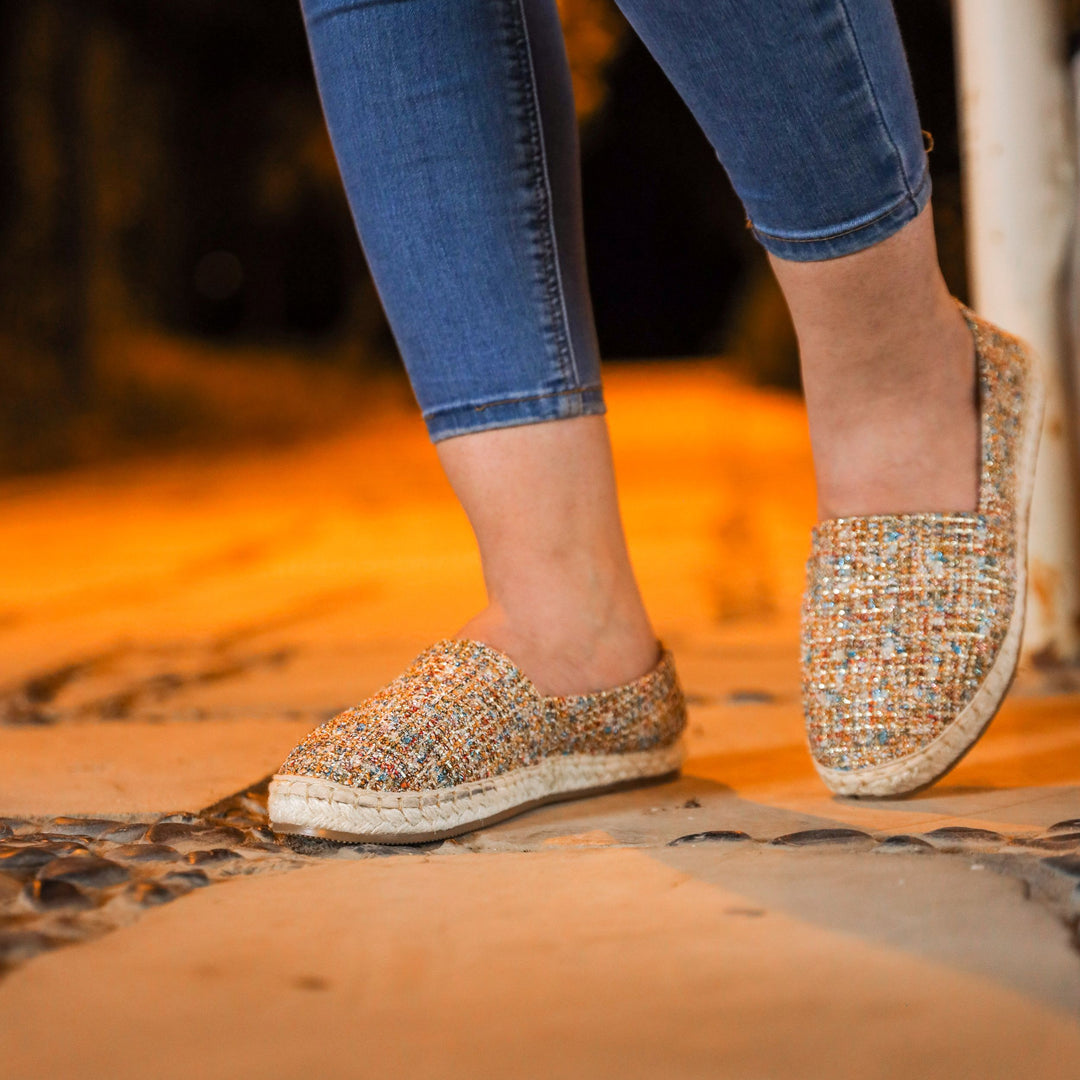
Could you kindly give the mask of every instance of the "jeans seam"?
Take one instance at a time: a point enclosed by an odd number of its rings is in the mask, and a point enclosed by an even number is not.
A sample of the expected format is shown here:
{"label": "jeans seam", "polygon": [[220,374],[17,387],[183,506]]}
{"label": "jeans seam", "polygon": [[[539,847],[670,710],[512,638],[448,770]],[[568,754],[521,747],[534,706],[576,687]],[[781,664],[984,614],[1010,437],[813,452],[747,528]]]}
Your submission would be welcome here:
{"label": "jeans seam", "polygon": [[577,396],[602,392],[602,384],[597,382],[557,391],[546,391],[541,393],[519,395],[482,402],[459,402],[447,405],[442,405],[423,412],[425,418],[468,410],[475,412],[483,412],[487,409],[536,401],[550,400],[570,396]]}
{"label": "jeans seam", "polygon": [[906,192],[887,208],[867,221],[837,231],[809,237],[792,237],[770,232],[761,228],[754,223],[750,223],[753,232],[761,236],[791,244],[809,244],[822,243],[854,233],[870,227],[893,215],[906,204],[918,204],[918,193],[925,187],[925,175],[914,192]]}
{"label": "jeans seam", "polygon": [[914,200],[915,196],[908,178],[901,152],[894,136],[887,122],[875,89],[852,22],[848,6],[848,0],[839,0],[839,5],[843,15],[847,31],[862,69],[863,77],[875,109],[878,123],[891,146],[908,199]]}
{"label": "jeans seam", "polygon": [[600,384],[592,384],[585,386],[579,386],[558,391],[551,391],[543,393],[513,397],[472,405],[473,411],[480,412],[490,408],[527,402],[551,399],[568,396],[585,394],[591,391],[598,391],[602,388]]}
{"label": "jeans seam", "polygon": [[554,215],[553,195],[541,116],[541,107],[530,38],[523,0],[511,0],[517,9],[520,22],[520,38],[528,80],[530,134],[539,162],[534,183],[540,199],[540,214],[545,224],[547,236],[544,246],[545,264],[542,268],[550,306],[559,310],[548,313],[554,315],[555,348],[562,377],[569,378],[576,385],[581,381],[573,346],[558,254],[558,243]]}

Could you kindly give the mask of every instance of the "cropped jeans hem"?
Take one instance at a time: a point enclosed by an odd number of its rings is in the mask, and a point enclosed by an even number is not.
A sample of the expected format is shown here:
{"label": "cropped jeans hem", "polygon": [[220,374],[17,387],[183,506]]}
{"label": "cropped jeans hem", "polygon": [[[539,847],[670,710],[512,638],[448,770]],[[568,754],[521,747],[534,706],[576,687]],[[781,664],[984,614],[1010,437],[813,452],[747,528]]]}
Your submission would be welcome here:
{"label": "cropped jeans hem", "polygon": [[601,385],[585,387],[485,402],[459,404],[425,412],[424,419],[431,439],[435,442],[452,437],[481,431],[606,413],[606,408]]}
{"label": "cropped jeans hem", "polygon": [[919,215],[929,202],[932,188],[931,178],[928,170],[924,170],[921,180],[913,191],[907,192],[886,208],[874,211],[845,223],[825,233],[809,233],[805,235],[775,235],[749,222],[750,229],[761,245],[774,256],[791,261],[822,261],[852,254],[873,246],[892,236]]}

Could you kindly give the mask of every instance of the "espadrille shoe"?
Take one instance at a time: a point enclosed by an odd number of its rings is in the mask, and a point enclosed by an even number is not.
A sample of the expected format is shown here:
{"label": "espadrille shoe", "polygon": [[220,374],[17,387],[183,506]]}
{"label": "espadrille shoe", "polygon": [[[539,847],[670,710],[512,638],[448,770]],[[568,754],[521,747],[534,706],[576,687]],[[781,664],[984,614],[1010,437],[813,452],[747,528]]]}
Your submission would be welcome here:
{"label": "espadrille shoe", "polygon": [[928,513],[841,518],[820,522],[814,530],[803,609],[803,692],[809,742],[817,770],[829,788],[842,795],[887,796],[908,793],[928,785],[950,770],[982,734],[1004,698],[1017,664],[1025,607],[1027,523],[1042,416],[1043,391],[1035,361],[1027,345],[962,308],[975,340],[981,420],[981,463],[977,511],[969,513]]}
{"label": "espadrille shoe", "polygon": [[683,760],[680,736],[685,725],[685,705],[670,653],[664,652],[656,668],[638,680],[614,689],[579,696],[545,697],[506,655],[485,644],[468,640],[444,640],[421,653],[406,672],[370,698],[318,727],[293,750],[269,786],[269,816],[274,831],[348,842],[415,843],[450,837],[497,821],[544,803],[591,794],[673,773]]}

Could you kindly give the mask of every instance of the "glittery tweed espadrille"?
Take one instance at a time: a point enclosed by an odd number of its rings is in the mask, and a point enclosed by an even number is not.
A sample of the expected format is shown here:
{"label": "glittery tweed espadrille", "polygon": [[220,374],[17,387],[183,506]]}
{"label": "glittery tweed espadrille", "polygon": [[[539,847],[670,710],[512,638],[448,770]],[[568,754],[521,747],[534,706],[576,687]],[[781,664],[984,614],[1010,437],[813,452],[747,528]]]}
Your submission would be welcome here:
{"label": "glittery tweed espadrille", "polygon": [[954,766],[985,730],[1004,697],[1016,667],[1024,618],[1027,523],[1042,415],[1042,387],[1035,361],[1027,345],[962,308],[975,340],[981,419],[981,465],[977,511],[970,513],[932,513],[841,518],[820,522],[814,530],[803,609],[803,693],[809,743],[818,772],[833,791],[845,795],[886,796],[908,793],[932,783]]}
{"label": "glittery tweed espadrille", "polygon": [[424,651],[402,675],[357,707],[345,711],[313,731],[292,752],[270,784],[269,815],[274,831],[351,842],[414,843],[457,835],[548,802],[581,796],[668,774],[678,769],[682,758],[680,736],[685,724],[685,704],[670,654],[665,651],[654,670],[624,687],[578,696],[545,697],[504,653],[471,640],[444,640]]}

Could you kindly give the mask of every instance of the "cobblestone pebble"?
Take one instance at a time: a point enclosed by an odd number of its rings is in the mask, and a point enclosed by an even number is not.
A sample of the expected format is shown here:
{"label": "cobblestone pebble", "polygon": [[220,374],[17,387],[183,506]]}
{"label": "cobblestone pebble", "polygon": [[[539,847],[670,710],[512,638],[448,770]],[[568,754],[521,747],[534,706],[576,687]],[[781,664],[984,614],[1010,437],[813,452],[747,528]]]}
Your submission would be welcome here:
{"label": "cobblestone pebble", "polygon": [[811,829],[787,834],[777,837],[771,841],[772,845],[801,847],[805,846],[826,845],[850,847],[868,847],[876,843],[869,834],[858,830],[841,828],[831,829]]}
{"label": "cobblestone pebble", "polygon": [[49,820],[0,818],[0,969],[4,970],[45,949],[100,933],[116,922],[113,905],[104,903],[112,888],[126,882],[123,895],[134,907],[147,908],[168,902],[229,873],[228,867],[254,872],[287,851],[268,828],[265,814],[269,778],[197,813],[170,813],[150,823],[97,818],[61,817]]}
{"label": "cobblestone pebble", "polygon": [[165,875],[162,881],[168,884],[174,884],[188,888],[196,888],[205,886],[210,883],[210,879],[204,871],[197,869],[171,871]]}
{"label": "cobblestone pebble", "polygon": [[273,851],[283,850],[281,845],[277,840],[272,830],[266,826],[258,826],[248,830],[244,846],[254,847],[260,850]]}
{"label": "cobblestone pebble", "polygon": [[17,878],[5,873],[0,873],[0,904],[6,903],[14,899],[21,892],[21,879]]}
{"label": "cobblestone pebble", "polygon": [[199,850],[188,853],[185,858],[190,865],[211,865],[222,862],[242,858],[235,852],[226,848],[216,848],[207,850]]}
{"label": "cobblestone pebble", "polygon": [[933,845],[926,841],[915,836],[904,834],[895,834],[880,840],[875,850],[885,852],[922,853],[929,853],[934,850]]}
{"label": "cobblestone pebble", "polygon": [[13,837],[11,842],[23,844],[47,844],[62,845],[67,851],[88,851],[88,841],[65,834],[35,832],[22,834]]}
{"label": "cobblestone pebble", "polygon": [[99,839],[119,844],[127,844],[136,842],[144,838],[150,826],[146,823],[140,822],[121,823],[105,831],[100,835]]}
{"label": "cobblestone pebble", "polygon": [[68,837],[57,838],[38,834],[24,834],[15,836],[5,841],[0,841],[0,850],[24,850],[28,848],[36,848],[49,851],[56,854],[85,853],[88,849],[87,842]]}
{"label": "cobblestone pebble", "polygon": [[163,904],[175,899],[178,894],[160,883],[149,881],[142,881],[131,884],[126,891],[127,896],[141,906],[153,906]]}
{"label": "cobblestone pebble", "polygon": [[1080,856],[1074,855],[1063,855],[1042,859],[1043,863],[1056,871],[1069,877],[1080,878]]}
{"label": "cobblestone pebble", "polygon": [[123,823],[114,820],[96,819],[88,819],[69,817],[58,817],[48,824],[48,832],[55,835],[64,835],[94,839],[111,829],[119,826]]}
{"label": "cobblestone pebble", "polygon": [[92,855],[72,855],[55,859],[38,871],[38,879],[42,881],[55,881],[81,885],[94,888],[102,888],[117,884],[128,879],[130,872],[127,868],[115,862]]}
{"label": "cobblestone pebble", "polygon": [[5,965],[23,962],[49,947],[50,943],[46,936],[36,931],[14,929],[0,932],[0,967]]}
{"label": "cobblestone pebble", "polygon": [[756,689],[738,689],[729,693],[725,699],[725,703],[731,705],[744,705],[769,704],[776,701],[776,697],[767,691]]}
{"label": "cobblestone pebble", "polygon": [[267,817],[266,799],[258,800],[249,797],[245,797],[216,807],[212,811],[207,813],[207,819],[224,824],[230,824],[242,827],[254,825],[266,821]]}
{"label": "cobblestone pebble", "polygon": [[57,858],[70,853],[66,851],[56,850],[56,845],[46,844],[31,844],[23,846],[0,845],[0,872],[16,873],[21,872],[33,872]]}
{"label": "cobblestone pebble", "polygon": [[110,858],[127,862],[166,862],[179,860],[182,856],[177,850],[167,845],[148,843],[142,844],[134,843],[118,846],[109,852]]}
{"label": "cobblestone pebble", "polygon": [[287,849],[300,855],[321,858],[332,858],[366,856],[379,857],[389,857],[397,855],[416,855],[437,849],[442,846],[442,840],[424,844],[404,845],[352,843],[296,834],[280,834],[280,841]]}
{"label": "cobblestone pebble", "polygon": [[1010,846],[1023,847],[1037,850],[1060,851],[1068,851],[1080,845],[1080,833],[1060,833],[1034,837],[1022,837],[1010,841]]}
{"label": "cobblestone pebble", "polygon": [[73,909],[84,909],[92,906],[92,901],[73,882],[62,880],[45,880],[37,879],[27,883],[24,894],[31,905],[40,910]]}
{"label": "cobblestone pebble", "polygon": [[958,851],[976,847],[984,847],[988,845],[1000,845],[1005,839],[1000,833],[989,830],[957,826],[936,829],[922,835],[942,851]]}
{"label": "cobblestone pebble", "polygon": [[165,821],[156,823],[147,831],[147,839],[151,842],[175,845],[183,843],[196,844],[201,847],[233,845],[243,842],[244,835],[241,830],[232,826],[223,826]]}
{"label": "cobblestone pebble", "polygon": [[746,833],[741,831],[727,830],[716,830],[714,831],[706,831],[683,835],[669,842],[668,846],[677,846],[685,844],[692,844],[706,842],[722,843],[748,841],[753,839]]}
{"label": "cobblestone pebble", "polygon": [[202,823],[202,818],[197,814],[187,811],[170,813],[157,818],[157,823],[170,823],[197,824]]}
{"label": "cobblestone pebble", "polygon": [[1067,832],[1080,831],[1080,818],[1064,820],[1053,824],[1048,827],[1046,831],[1049,833],[1060,832]]}

